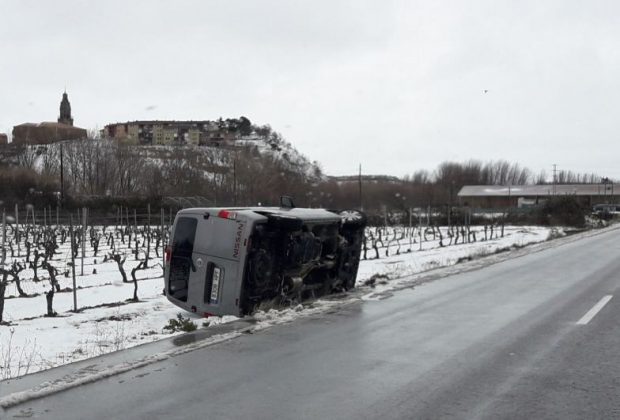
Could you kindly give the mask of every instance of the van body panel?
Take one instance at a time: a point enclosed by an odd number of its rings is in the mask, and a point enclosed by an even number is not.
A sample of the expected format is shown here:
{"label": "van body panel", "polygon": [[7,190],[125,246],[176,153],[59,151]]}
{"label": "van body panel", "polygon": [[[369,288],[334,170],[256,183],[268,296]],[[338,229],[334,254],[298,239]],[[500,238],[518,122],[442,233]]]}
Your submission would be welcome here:
{"label": "van body panel", "polygon": [[[196,263],[200,266],[190,276],[187,305],[190,311],[194,307],[196,312],[210,314],[226,313],[235,315],[239,315],[239,303],[237,299],[240,293],[242,276],[238,274],[239,264],[230,260],[199,253],[195,253]],[[217,281],[214,288],[214,274],[219,272]]]}

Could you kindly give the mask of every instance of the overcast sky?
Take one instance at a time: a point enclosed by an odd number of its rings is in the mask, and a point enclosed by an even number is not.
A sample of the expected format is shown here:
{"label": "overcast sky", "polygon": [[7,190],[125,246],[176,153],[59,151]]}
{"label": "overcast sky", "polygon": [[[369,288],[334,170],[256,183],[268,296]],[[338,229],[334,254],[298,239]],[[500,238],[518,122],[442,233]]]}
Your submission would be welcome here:
{"label": "overcast sky", "polygon": [[76,125],[87,128],[103,127],[106,123],[139,119],[210,119],[245,116],[255,123],[269,124],[309,158],[318,161],[329,175],[354,174],[360,162],[365,173],[383,173],[400,176],[422,169],[434,169],[442,160],[504,159],[550,173],[554,162],[559,168],[620,178],[618,139],[620,132],[620,1],[469,1],[363,1],[357,0],[255,1],[46,1],[0,0],[0,132],[9,132],[16,123],[56,120],[63,88],[67,86]]}

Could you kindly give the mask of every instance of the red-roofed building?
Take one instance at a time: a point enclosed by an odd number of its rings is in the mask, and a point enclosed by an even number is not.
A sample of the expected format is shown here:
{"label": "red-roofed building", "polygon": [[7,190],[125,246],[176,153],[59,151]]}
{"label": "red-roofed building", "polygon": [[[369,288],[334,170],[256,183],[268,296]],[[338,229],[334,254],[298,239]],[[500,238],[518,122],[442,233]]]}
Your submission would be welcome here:
{"label": "red-roofed building", "polygon": [[60,115],[57,122],[26,123],[14,126],[12,134],[14,144],[47,144],[65,140],[75,140],[87,138],[87,132],[85,129],[73,126],[73,119],[71,115],[71,107],[69,102],[67,93],[65,91],[60,106]]}

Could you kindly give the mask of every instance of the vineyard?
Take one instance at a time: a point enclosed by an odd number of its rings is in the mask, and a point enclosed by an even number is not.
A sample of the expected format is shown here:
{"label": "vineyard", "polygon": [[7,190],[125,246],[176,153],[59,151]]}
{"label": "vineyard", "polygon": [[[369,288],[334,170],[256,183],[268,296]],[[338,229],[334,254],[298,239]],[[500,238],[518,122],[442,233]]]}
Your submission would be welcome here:
{"label": "vineyard", "polygon": [[[8,378],[159,339],[169,334],[163,327],[180,311],[163,297],[163,250],[167,242],[171,219],[169,212],[137,214],[126,209],[113,218],[90,218],[87,211],[62,217],[52,213],[36,218],[33,211],[11,217],[5,214],[3,224],[0,275],[0,378]],[[366,233],[357,285],[362,286],[379,273],[386,279],[400,277],[440,266],[451,265],[475,255],[485,255],[508,247],[546,240],[550,230],[541,228],[490,225],[486,226],[462,226],[368,227]],[[207,322],[214,324],[224,320],[214,319]]]}
{"label": "vineyard", "polygon": [[[6,220],[3,226],[0,274],[2,278],[0,293],[0,305],[4,296],[8,296],[4,309],[10,312],[17,307],[21,317],[38,317],[44,308],[45,316],[52,317],[57,315],[54,304],[62,305],[69,294],[74,305],[71,309],[75,312],[106,302],[93,301],[88,294],[79,291],[113,285],[114,279],[133,285],[133,294],[125,298],[138,302],[138,281],[161,279],[163,263],[163,249],[168,238],[169,224],[164,225],[163,218],[160,226],[154,226],[146,221],[139,226],[138,217],[134,212],[134,224],[119,222],[115,225],[87,225],[86,210],[82,215],[75,218],[82,219],[82,224],[74,226],[72,218],[68,224],[38,224],[33,216],[29,223],[19,224],[18,218]],[[3,313],[0,307],[0,322],[4,322]]]}

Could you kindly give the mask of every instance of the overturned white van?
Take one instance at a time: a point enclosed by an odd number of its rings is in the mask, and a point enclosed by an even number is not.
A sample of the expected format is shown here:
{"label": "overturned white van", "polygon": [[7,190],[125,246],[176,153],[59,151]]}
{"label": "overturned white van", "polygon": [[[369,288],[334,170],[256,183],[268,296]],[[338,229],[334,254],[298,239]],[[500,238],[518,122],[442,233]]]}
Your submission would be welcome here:
{"label": "overturned white van", "polygon": [[286,302],[353,288],[358,268],[366,218],[360,211],[335,211],[288,207],[208,208],[192,208],[179,211],[173,224],[170,242],[166,250],[165,279],[165,293],[170,301],[183,309],[205,315],[243,315],[251,312],[263,301]]}

